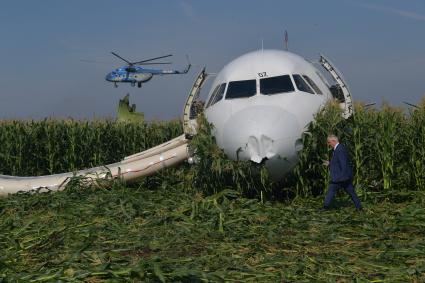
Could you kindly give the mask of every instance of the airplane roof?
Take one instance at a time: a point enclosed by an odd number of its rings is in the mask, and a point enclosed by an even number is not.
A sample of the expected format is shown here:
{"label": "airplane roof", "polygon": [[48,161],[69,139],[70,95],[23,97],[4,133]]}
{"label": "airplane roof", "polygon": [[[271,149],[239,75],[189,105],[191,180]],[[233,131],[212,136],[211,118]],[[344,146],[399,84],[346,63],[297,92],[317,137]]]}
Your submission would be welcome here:
{"label": "airplane roof", "polygon": [[310,63],[300,56],[290,52],[282,50],[269,50],[258,50],[243,55],[235,59],[226,65],[218,74],[216,80],[217,83],[239,80],[256,79],[259,75],[259,73],[266,72],[268,77],[301,72],[308,70],[314,71],[315,68]]}

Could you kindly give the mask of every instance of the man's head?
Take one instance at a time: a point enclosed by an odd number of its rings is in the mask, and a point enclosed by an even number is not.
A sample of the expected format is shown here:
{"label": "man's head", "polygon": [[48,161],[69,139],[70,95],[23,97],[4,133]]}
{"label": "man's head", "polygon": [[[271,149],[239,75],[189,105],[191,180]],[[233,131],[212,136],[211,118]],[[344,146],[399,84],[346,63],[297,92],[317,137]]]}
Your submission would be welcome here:
{"label": "man's head", "polygon": [[336,144],[340,143],[339,142],[338,137],[332,134],[333,135],[328,135],[327,139],[327,143],[330,147],[335,148]]}

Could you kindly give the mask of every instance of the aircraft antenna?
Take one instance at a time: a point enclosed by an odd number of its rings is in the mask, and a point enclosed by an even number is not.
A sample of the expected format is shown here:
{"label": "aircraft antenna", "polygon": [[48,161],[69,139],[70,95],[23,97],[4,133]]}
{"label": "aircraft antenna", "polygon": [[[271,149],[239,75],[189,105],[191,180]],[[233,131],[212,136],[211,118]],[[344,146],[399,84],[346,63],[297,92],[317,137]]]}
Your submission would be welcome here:
{"label": "aircraft antenna", "polygon": [[285,50],[288,51],[288,34],[287,30],[285,30],[284,37],[285,46]]}

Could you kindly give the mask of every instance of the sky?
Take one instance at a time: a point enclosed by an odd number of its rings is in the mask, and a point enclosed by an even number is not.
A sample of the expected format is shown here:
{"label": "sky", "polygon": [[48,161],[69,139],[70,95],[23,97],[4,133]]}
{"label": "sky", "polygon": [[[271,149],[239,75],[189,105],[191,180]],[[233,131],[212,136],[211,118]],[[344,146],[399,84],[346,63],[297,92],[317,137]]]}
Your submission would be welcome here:
{"label": "sky", "polygon": [[[209,73],[217,73],[230,61],[243,54],[261,48],[262,42],[265,49],[283,49],[284,30],[289,33],[289,50],[308,59],[317,60],[322,53],[332,60],[345,77],[352,92],[354,101],[389,103],[396,106],[402,106],[404,101],[416,104],[425,96],[425,0],[333,0],[265,1],[237,0],[192,1],[188,0],[161,1],[63,0],[1,0],[0,23],[0,119],[42,119],[48,117],[84,119],[101,118],[114,118],[119,99],[130,93],[130,103],[135,103],[138,111],[144,112],[147,120],[181,118],[184,102],[199,70],[204,65]],[[181,69],[186,66],[186,53],[194,66],[188,74],[155,77],[140,89],[121,83],[117,89],[103,78],[106,74],[123,63],[111,55],[111,50],[132,61],[136,61],[172,53],[170,68]],[[202,93],[204,99],[209,90],[207,84]],[[83,60],[99,61],[103,63],[88,63]]]}

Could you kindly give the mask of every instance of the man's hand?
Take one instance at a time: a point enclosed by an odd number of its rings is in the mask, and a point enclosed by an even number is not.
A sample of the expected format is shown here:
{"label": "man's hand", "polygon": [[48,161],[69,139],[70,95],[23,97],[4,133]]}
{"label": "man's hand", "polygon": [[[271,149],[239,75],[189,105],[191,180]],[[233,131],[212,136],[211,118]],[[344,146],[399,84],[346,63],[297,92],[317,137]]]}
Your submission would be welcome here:
{"label": "man's hand", "polygon": [[322,160],[323,163],[321,163],[325,166],[329,166],[329,162],[330,164],[329,160]]}

